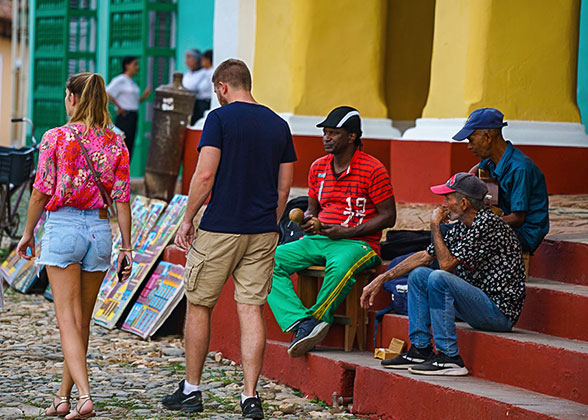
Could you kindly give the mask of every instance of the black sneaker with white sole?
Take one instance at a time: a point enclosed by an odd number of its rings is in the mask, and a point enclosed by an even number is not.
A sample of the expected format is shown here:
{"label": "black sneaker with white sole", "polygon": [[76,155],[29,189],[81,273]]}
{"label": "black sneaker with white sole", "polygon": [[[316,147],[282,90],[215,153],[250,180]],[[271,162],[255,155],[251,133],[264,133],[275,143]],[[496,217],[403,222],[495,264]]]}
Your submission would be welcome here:
{"label": "black sneaker with white sole", "polygon": [[464,364],[462,358],[458,355],[451,357],[439,351],[434,357],[424,363],[409,368],[409,372],[416,374],[427,375],[450,376],[463,376],[468,375],[468,371]]}
{"label": "black sneaker with white sole", "polygon": [[420,365],[428,360],[435,355],[431,345],[423,349],[419,349],[412,344],[408,352],[403,353],[394,358],[381,361],[381,364],[383,367],[391,369],[408,369],[414,366]]}
{"label": "black sneaker with white sole", "polygon": [[202,395],[201,391],[194,391],[187,395],[183,393],[184,383],[183,379],[179,384],[178,389],[173,394],[162,397],[162,405],[169,410],[178,410],[189,413],[203,412]]}
{"label": "black sneaker with white sole", "polygon": [[328,323],[320,321],[314,318],[310,318],[301,322],[297,327],[295,337],[288,349],[288,354],[292,357],[300,357],[312,349],[317,344],[321,342],[326,336],[330,326]]}
{"label": "black sneaker with white sole", "polygon": [[241,403],[242,414],[244,418],[257,419],[262,419],[264,418],[261,399],[257,396],[248,398]]}

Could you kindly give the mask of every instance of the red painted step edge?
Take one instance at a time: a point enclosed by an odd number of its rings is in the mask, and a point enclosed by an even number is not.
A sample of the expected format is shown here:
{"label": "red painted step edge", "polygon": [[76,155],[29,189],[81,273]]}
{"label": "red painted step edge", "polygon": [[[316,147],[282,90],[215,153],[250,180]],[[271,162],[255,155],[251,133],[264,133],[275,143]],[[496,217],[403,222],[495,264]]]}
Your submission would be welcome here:
{"label": "red painted step edge", "polygon": [[588,244],[576,242],[548,240],[543,241],[530,260],[530,275],[534,277],[568,283],[584,285],[588,285]]}
{"label": "red painted step edge", "polygon": [[560,337],[588,341],[588,329],[586,325],[586,317],[588,313],[588,297],[571,293],[531,286],[526,288],[527,295],[521,316],[516,327]]}
{"label": "red painted step edge", "polygon": [[353,394],[355,374],[355,365],[319,356],[320,352],[308,354],[299,358],[291,358],[287,353],[287,344],[267,341],[262,374],[267,377],[298,389],[304,394],[330,403],[334,392],[344,397],[351,397]]}
{"label": "red painted step edge", "polygon": [[355,390],[353,401],[354,412],[373,420],[412,419],[442,419],[446,420],[479,419],[531,419],[536,420],[552,419],[551,416],[526,410],[517,406],[490,399],[486,397],[459,391],[393,374],[381,369],[372,369],[364,367],[358,367],[356,371]]}
{"label": "red painted step edge", "polygon": [[[527,341],[520,341],[506,337],[483,332],[458,328],[458,344],[460,353],[470,373],[477,377],[581,403],[588,404],[588,354],[553,346],[543,345]],[[408,318],[395,315],[386,315],[382,323],[381,343],[389,343],[393,337],[405,340],[408,346]],[[521,332],[512,332],[512,336],[521,336]]]}

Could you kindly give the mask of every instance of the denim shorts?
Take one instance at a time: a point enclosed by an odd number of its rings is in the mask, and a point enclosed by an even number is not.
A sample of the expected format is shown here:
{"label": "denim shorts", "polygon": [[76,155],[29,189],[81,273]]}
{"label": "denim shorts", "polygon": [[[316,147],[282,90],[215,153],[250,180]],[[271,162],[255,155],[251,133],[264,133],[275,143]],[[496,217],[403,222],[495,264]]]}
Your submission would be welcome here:
{"label": "denim shorts", "polygon": [[83,271],[107,271],[111,264],[112,234],[109,219],[99,219],[99,210],[82,210],[71,207],[62,207],[57,210],[46,212],[47,217],[41,242],[41,253],[35,264],[65,268],[72,264],[80,264]]}

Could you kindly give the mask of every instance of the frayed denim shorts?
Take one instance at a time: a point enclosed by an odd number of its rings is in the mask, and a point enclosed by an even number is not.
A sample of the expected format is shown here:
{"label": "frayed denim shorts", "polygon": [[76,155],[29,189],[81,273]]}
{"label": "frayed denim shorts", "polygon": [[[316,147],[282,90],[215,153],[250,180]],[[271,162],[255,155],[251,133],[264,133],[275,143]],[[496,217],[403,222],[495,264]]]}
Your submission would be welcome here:
{"label": "frayed denim shorts", "polygon": [[71,207],[62,207],[55,211],[48,211],[41,243],[41,253],[35,264],[65,268],[72,264],[80,264],[82,270],[91,272],[108,270],[111,264],[112,234],[109,219],[99,219],[99,210],[82,210]]}

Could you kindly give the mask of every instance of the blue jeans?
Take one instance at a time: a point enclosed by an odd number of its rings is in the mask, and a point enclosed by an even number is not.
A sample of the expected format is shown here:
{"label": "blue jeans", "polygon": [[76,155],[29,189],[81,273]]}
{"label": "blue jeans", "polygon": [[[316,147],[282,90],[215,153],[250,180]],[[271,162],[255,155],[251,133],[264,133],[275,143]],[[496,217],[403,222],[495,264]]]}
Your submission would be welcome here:
{"label": "blue jeans", "polygon": [[491,299],[481,290],[455,275],[442,270],[436,270],[426,267],[418,267],[411,272],[408,279],[408,294],[409,336],[411,344],[419,348],[425,348],[431,344],[431,338],[434,339],[437,351],[453,357],[459,353],[455,323],[456,316],[463,320],[476,329],[505,332],[512,331],[512,321],[505,316]]}

